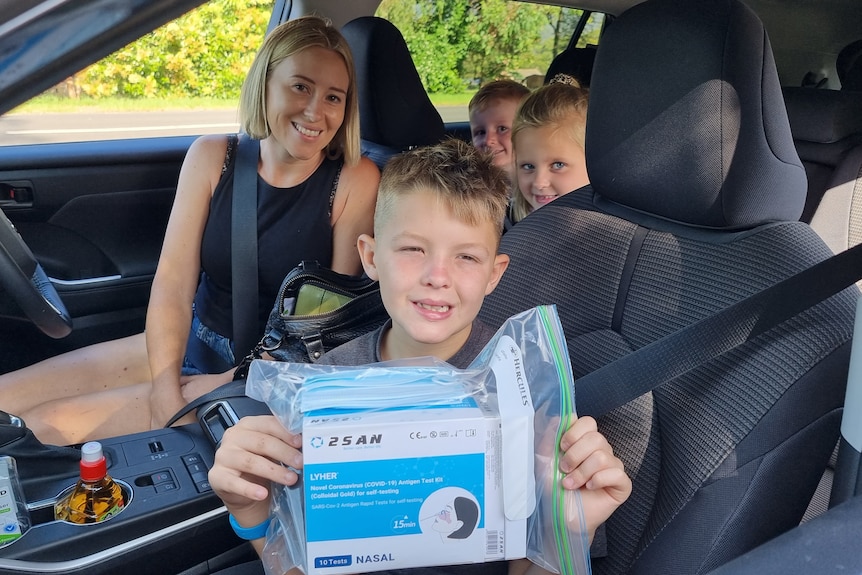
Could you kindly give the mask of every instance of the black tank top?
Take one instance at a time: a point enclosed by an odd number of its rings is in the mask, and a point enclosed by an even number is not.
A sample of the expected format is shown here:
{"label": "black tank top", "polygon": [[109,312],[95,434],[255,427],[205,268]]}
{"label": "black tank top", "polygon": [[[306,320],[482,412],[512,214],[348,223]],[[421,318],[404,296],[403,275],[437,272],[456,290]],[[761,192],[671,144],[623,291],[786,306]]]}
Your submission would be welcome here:
{"label": "black tank top", "polygon": [[[303,260],[317,260],[322,266],[331,267],[333,243],[332,239],[331,214],[332,199],[343,162],[341,158],[334,160],[326,158],[314,173],[304,182],[292,188],[279,188],[269,185],[258,175],[258,260],[259,294],[258,333],[262,335],[281,283],[287,273]],[[232,154],[232,159],[214,191],[201,245],[201,278],[194,302],[197,316],[208,327],[223,336],[233,340],[232,317],[231,250],[231,209],[236,154]]]}

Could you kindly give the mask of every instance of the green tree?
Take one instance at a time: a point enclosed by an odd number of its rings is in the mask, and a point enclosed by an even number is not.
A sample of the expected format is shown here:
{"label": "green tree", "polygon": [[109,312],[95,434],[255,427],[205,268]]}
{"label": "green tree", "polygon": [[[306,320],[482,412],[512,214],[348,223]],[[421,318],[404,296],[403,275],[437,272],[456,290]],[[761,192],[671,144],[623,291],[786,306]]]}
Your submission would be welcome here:
{"label": "green tree", "polygon": [[516,70],[533,68],[544,70],[555,54],[565,47],[582,12],[577,10],[502,0],[415,0],[411,3],[400,0],[383,0],[376,14],[393,23],[403,34],[426,90],[430,92],[460,92],[473,78],[482,82],[501,77],[517,77]]}
{"label": "green tree", "polygon": [[475,16],[470,13],[470,0],[421,0],[414,2],[404,2],[397,0],[384,0],[378,9],[377,14],[393,23],[402,33],[409,48],[416,68],[427,91],[432,92],[460,91],[464,88],[461,73],[461,65],[466,54],[467,46],[464,36],[466,32],[464,25],[466,20]]}
{"label": "green tree", "polygon": [[528,4],[512,2],[505,0],[474,1],[472,9],[475,17],[467,24],[467,56],[462,64],[460,72],[485,81],[505,76],[513,76],[516,69],[535,67],[534,62],[533,49],[542,42],[543,32],[546,25],[546,18],[543,12],[544,8]]}
{"label": "green tree", "polygon": [[586,24],[582,34],[578,41],[578,46],[582,47],[588,44],[598,45],[600,35],[606,21],[606,15],[599,13],[593,13]]}
{"label": "green tree", "polygon": [[555,7],[553,8],[548,8],[547,13],[548,22],[553,30],[553,39],[551,49],[552,54],[557,54],[565,49],[581,16],[582,11],[576,10],[566,9],[562,7]]}
{"label": "green tree", "polygon": [[91,97],[120,96],[133,98],[154,97],[200,96],[231,99],[238,98],[241,85],[253,58],[265,34],[272,6],[272,0],[214,0],[149,34],[81,72],[76,78],[82,93]]}

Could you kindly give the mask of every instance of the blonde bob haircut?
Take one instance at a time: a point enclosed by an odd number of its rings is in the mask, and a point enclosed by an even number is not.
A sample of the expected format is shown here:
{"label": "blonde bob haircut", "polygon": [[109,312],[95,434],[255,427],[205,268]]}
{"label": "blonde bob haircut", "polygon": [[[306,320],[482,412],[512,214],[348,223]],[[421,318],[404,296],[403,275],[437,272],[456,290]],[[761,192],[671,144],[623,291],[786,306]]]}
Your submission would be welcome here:
{"label": "blonde bob haircut", "polygon": [[[582,149],[585,149],[585,127],[589,93],[587,89],[581,87],[575,79],[569,76],[559,75],[548,84],[534,91],[522,101],[516,113],[512,128],[512,139],[515,158],[517,163],[518,136],[524,129],[550,127],[555,130],[560,130]],[[526,217],[533,210],[519,190],[516,177],[513,186],[512,220],[516,223]]]}
{"label": "blonde bob haircut", "polygon": [[266,139],[271,133],[266,116],[266,86],[272,71],[284,60],[308,48],[317,47],[331,50],[341,55],[346,65],[349,81],[343,123],[326,149],[327,156],[333,159],[343,154],[346,165],[356,165],[360,159],[360,142],[358,102],[356,91],[355,67],[351,51],[344,37],[328,20],[315,16],[305,16],[282,23],[269,33],[254,59],[241,89],[239,112],[242,130],[254,139]]}

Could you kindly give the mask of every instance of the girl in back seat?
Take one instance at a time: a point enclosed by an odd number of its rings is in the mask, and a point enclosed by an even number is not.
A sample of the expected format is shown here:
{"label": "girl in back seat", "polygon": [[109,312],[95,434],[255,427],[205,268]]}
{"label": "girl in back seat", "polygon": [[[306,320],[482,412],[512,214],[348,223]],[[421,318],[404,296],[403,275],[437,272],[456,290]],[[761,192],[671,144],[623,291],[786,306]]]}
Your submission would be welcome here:
{"label": "girl in back seat", "polygon": [[516,177],[512,208],[509,214],[514,225],[533,211],[561,196],[589,184],[585,158],[585,127],[588,98],[588,93],[573,77],[559,73],[546,85],[533,92],[523,100],[517,112],[512,130]]}

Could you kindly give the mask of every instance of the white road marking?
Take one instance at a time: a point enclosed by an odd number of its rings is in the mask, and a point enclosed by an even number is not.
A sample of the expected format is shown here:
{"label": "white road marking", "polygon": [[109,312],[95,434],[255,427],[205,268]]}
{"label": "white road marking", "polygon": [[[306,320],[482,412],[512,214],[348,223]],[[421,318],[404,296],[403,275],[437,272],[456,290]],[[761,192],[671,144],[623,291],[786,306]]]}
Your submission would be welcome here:
{"label": "white road marking", "polygon": [[123,132],[161,131],[168,130],[192,129],[227,128],[238,128],[239,123],[213,123],[209,124],[189,124],[165,126],[118,127],[108,128],[81,128],[59,129],[8,130],[5,134],[14,135],[58,134],[108,133]]}

